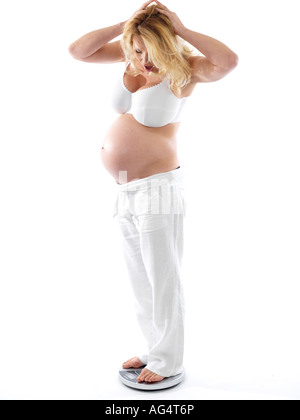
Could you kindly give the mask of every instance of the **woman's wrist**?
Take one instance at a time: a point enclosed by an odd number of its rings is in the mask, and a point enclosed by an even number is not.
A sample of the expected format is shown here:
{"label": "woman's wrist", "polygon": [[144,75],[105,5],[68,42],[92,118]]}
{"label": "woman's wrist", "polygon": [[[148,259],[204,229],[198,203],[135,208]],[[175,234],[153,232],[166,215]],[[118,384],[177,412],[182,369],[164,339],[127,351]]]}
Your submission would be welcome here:
{"label": "woman's wrist", "polygon": [[122,21],[124,22],[120,22],[120,23],[119,26],[120,24],[121,33],[123,33],[124,29],[124,27],[127,21]]}

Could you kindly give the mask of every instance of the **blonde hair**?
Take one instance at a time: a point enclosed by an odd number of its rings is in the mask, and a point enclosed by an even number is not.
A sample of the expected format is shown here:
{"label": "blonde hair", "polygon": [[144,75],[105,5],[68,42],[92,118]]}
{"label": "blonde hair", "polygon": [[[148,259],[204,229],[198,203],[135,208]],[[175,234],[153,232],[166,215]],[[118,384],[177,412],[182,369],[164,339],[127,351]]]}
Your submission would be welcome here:
{"label": "blonde hair", "polygon": [[123,36],[120,41],[126,60],[131,61],[133,69],[127,72],[135,77],[140,73],[136,66],[136,58],[134,54],[133,43],[134,36],[140,36],[143,40],[148,52],[148,58],[159,70],[158,75],[167,77],[170,82],[170,88],[178,94],[181,94],[181,88],[191,81],[191,67],[187,60],[190,56],[195,55],[193,50],[187,46],[182,38],[175,34],[172,23],[167,16],[155,10],[156,4],[149,6],[143,11],[135,15],[124,24]]}

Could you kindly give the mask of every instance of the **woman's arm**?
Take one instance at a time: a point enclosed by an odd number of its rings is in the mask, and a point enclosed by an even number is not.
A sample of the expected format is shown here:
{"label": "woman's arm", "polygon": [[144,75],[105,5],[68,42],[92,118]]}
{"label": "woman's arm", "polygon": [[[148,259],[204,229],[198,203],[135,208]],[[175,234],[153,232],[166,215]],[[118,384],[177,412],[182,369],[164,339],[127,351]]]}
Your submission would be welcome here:
{"label": "woman's arm", "polygon": [[[102,52],[95,54],[101,48],[114,38],[122,34],[126,21],[124,21],[115,25],[90,32],[86,34],[77,40],[69,46],[69,52],[74,58],[81,59],[84,61],[102,62],[104,58]],[[115,45],[109,45],[109,50],[112,50],[114,56],[116,54],[114,52],[117,47],[117,56],[122,51],[119,47],[119,41],[112,43]],[[148,0],[135,12],[133,14],[130,19],[143,10],[152,2],[152,0]],[[91,60],[83,60],[88,58],[86,57],[91,57]],[[107,51],[109,56],[111,51]],[[123,59],[123,55],[118,58]],[[93,58],[91,56],[94,54]]]}
{"label": "woman's arm", "polygon": [[181,21],[175,12],[171,11],[158,0],[154,0],[158,5],[156,8],[159,12],[167,16],[173,25],[174,33],[188,42],[205,56],[193,56],[189,59],[192,71],[191,83],[210,82],[218,80],[222,78],[237,66],[238,62],[238,56],[223,43],[213,38],[188,29]]}
{"label": "woman's arm", "polygon": [[114,38],[122,34],[125,22],[122,22],[115,25],[108,27],[99,29],[88,33],[84,35],[69,46],[69,51],[71,55],[75,58],[82,59],[89,57],[97,51]]}
{"label": "woman's arm", "polygon": [[191,30],[185,27],[181,27],[178,35],[196,48],[200,52],[205,56],[191,56],[190,61],[192,72],[191,83],[202,83],[213,82],[221,79],[233,70],[238,64],[238,56],[229,48],[224,44],[216,39]]}
{"label": "woman's arm", "polygon": [[216,39],[208,36],[188,29],[185,27],[180,30],[179,36],[188,42],[192,45],[199,51],[215,66],[226,68],[229,67],[235,67],[238,63],[238,56],[229,48],[224,44]]}

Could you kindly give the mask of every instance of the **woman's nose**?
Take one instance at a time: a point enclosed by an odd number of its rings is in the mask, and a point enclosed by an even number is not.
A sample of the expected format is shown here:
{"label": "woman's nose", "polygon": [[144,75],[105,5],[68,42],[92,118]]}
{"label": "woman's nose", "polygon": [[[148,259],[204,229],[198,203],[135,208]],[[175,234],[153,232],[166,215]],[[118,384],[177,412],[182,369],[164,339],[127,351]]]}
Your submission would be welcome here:
{"label": "woman's nose", "polygon": [[142,62],[145,64],[148,63],[148,55],[146,54],[144,54],[142,58]]}

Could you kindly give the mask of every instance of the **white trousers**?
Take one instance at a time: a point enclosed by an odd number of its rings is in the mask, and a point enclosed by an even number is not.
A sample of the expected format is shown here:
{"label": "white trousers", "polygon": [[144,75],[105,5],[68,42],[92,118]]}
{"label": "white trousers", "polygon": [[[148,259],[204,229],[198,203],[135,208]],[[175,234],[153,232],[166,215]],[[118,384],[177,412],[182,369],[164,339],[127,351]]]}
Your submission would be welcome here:
{"label": "white trousers", "polygon": [[117,184],[117,197],[113,215],[120,225],[123,249],[129,276],[133,289],[137,318],[139,324],[148,344],[148,354],[139,356],[142,362],[146,364],[148,370],[165,377],[176,375],[182,371],[184,344],[184,300],[180,269],[183,255],[183,229],[185,213],[185,206],[183,176],[183,172],[181,168],[165,173],[161,173],[127,183]]}

